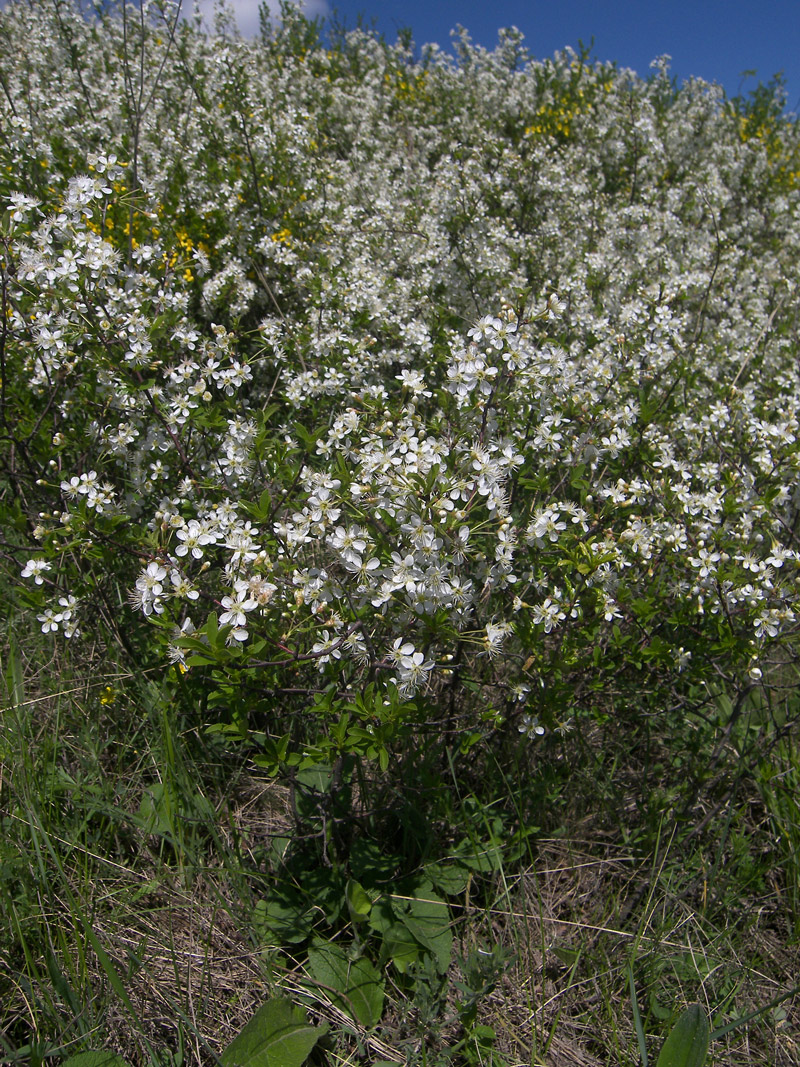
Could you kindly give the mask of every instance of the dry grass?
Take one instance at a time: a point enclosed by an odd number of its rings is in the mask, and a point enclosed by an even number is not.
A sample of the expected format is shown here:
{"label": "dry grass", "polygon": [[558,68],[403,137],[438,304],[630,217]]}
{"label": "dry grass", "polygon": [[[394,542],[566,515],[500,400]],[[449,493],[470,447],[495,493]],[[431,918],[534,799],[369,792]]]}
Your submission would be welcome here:
{"label": "dry grass", "polygon": [[[432,1022],[387,971],[387,1004],[380,1027],[370,1032],[347,1018],[305,972],[302,945],[281,949],[268,945],[253,918],[253,902],[268,895],[277,875],[268,864],[271,841],[297,833],[292,795],[286,786],[243,771],[242,760],[212,769],[196,761],[190,731],[173,737],[185,749],[171,768],[157,747],[158,719],[142,713],[124,670],[107,668],[103,652],[83,681],[47,687],[55,673],[68,680],[67,665],[24,660],[25,694],[9,704],[1,731],[0,810],[5,836],[2,847],[4,947],[0,948],[0,1018],[9,1059],[25,1038],[37,1050],[112,1047],[137,1067],[149,1063],[148,1048],[173,1050],[169,1067],[212,1064],[268,996],[287,995],[330,1026],[329,1062],[530,1065],[597,1067],[639,1063],[628,972],[632,970],[651,1055],[656,1054],[673,1014],[695,1000],[706,1006],[716,1028],[763,1008],[797,983],[797,937],[787,879],[796,868],[776,853],[775,814],[754,777],[743,777],[733,747],[721,752],[714,796],[700,795],[686,824],[667,806],[657,835],[641,832],[636,755],[614,765],[619,803],[611,810],[606,784],[593,793],[593,768],[576,769],[557,817],[558,833],[536,838],[526,860],[479,877],[451,904],[456,951],[438,1017]],[[797,1023],[800,1000],[797,993],[714,1042],[712,1062],[722,1067],[789,1067],[800,1060]],[[465,1044],[457,1006],[464,959],[474,950],[491,951],[494,945],[506,950],[507,964],[478,1005],[476,1023],[494,1031],[493,1048]],[[150,788],[167,780],[204,798],[209,815],[183,819],[185,838],[149,829],[139,809]],[[91,924],[127,994],[129,1006],[119,998],[105,963],[86,938],[81,915]],[[102,709],[97,696],[109,684],[122,693],[116,706]],[[797,772],[788,743],[775,780]],[[64,984],[53,981],[55,960]],[[356,798],[362,816],[369,798]]]}

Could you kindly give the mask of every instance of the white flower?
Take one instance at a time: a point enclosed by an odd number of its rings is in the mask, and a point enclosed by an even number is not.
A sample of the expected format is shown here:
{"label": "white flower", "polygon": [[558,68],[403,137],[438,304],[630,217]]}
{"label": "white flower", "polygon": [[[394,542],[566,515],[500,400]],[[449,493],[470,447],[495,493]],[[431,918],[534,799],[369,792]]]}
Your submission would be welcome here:
{"label": "white flower", "polygon": [[332,658],[339,660],[342,654],[341,645],[341,640],[335,633],[332,637],[329,631],[326,629],[322,631],[321,640],[315,642],[312,648],[312,654],[318,657],[318,667],[320,671]]}
{"label": "white flower", "polygon": [[543,625],[545,633],[549,633],[562,621],[566,618],[566,614],[560,609],[560,605],[548,596],[542,604],[534,606],[533,613],[533,620],[535,624]]}
{"label": "white flower", "polygon": [[200,592],[191,585],[190,581],[177,570],[173,569],[170,573],[170,579],[174,587],[173,594],[177,598],[182,599],[197,600]]}
{"label": "white flower", "polygon": [[361,559],[367,547],[367,540],[362,529],[356,525],[352,525],[346,529],[341,526],[337,526],[332,534],[328,536],[328,541],[346,563],[353,563],[359,568],[361,564]]}
{"label": "white flower", "polygon": [[248,589],[251,595],[256,601],[259,607],[264,607],[271,602],[278,588],[276,585],[259,576],[252,576],[248,582]]}
{"label": "white flower", "polygon": [[163,614],[164,606],[161,598],[163,591],[163,582],[167,574],[166,568],[156,561],[152,561],[140,575],[136,582],[136,587],[130,601],[148,617],[153,614]]}
{"label": "white flower", "polygon": [[214,543],[215,537],[195,519],[191,519],[183,529],[177,530],[176,536],[183,543],[175,547],[176,556],[182,557],[190,553],[194,559],[201,559],[204,554],[204,546]]}
{"label": "white flower", "polygon": [[754,623],[755,634],[758,638],[771,637],[775,637],[779,633],[781,624],[781,617],[778,609],[768,609],[757,617]]}
{"label": "white flower", "polygon": [[399,666],[404,658],[410,657],[414,654],[415,648],[413,644],[409,642],[405,642],[401,637],[394,641],[392,648],[389,653],[389,658],[393,661],[395,665]]}
{"label": "white flower", "polygon": [[70,620],[77,606],[77,599],[71,595],[64,597],[60,597],[58,601],[60,607],[62,608],[61,615],[62,620],[66,622]]}
{"label": "white flower", "polygon": [[604,590],[600,590],[600,594],[603,601],[602,610],[605,621],[609,622],[623,617],[619,609],[617,602],[609,595]]}
{"label": "white flower", "polygon": [[18,222],[22,221],[26,213],[36,208],[40,205],[40,201],[18,192],[9,195],[8,199],[10,204],[12,222]]}
{"label": "white flower", "polygon": [[425,388],[426,383],[422,373],[416,370],[403,369],[400,374],[395,376],[402,384],[404,388],[408,389],[414,396],[422,396],[429,397],[433,394]]}
{"label": "white flower", "polygon": [[485,636],[483,639],[483,653],[493,658],[500,653],[505,638],[513,629],[509,623],[488,623],[485,629]]}
{"label": "white flower", "polygon": [[249,636],[246,627],[247,620],[246,613],[253,611],[258,605],[257,600],[250,595],[248,583],[239,579],[235,584],[233,596],[224,596],[221,601],[222,606],[226,609],[219,617],[220,626],[230,625],[233,627],[227,639],[242,642]]}
{"label": "white flower", "polygon": [[147,567],[137,580],[136,585],[137,588],[153,596],[157,596],[163,592],[163,587],[162,583],[167,574],[166,568],[156,561],[152,561]]}
{"label": "white flower", "polygon": [[710,551],[704,547],[700,547],[697,557],[689,557],[689,561],[690,565],[698,570],[698,577],[703,578],[708,577],[716,572],[716,563],[720,561],[721,557],[720,553],[716,551]]}
{"label": "white flower", "polygon": [[525,735],[529,738],[536,738],[545,734],[545,728],[540,724],[537,716],[528,714],[524,714],[521,720],[518,728],[520,733]]}
{"label": "white flower", "polygon": [[692,653],[681,646],[674,653],[677,670],[680,672],[688,665],[692,657]]}
{"label": "white flower", "polygon": [[42,623],[41,632],[46,634],[50,632],[56,632],[59,628],[59,624],[62,620],[62,615],[55,613],[51,608],[46,608],[43,614],[37,615],[37,619]]}
{"label": "white flower", "polygon": [[44,560],[38,559],[29,559],[21,572],[23,578],[33,577],[36,585],[43,585],[43,579],[42,575],[52,569],[51,564]]}
{"label": "white flower", "polygon": [[424,653],[415,650],[412,654],[402,656],[399,663],[398,680],[398,688],[402,695],[407,696],[413,695],[417,688],[426,680],[429,673],[435,666],[434,661],[425,659]]}

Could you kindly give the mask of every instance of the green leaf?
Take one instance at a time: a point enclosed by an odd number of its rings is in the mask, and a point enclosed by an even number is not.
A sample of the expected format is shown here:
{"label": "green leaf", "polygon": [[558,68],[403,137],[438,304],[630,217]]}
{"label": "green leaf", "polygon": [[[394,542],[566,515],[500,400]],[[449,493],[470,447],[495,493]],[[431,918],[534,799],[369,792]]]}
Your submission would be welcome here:
{"label": "green leaf", "polygon": [[425,950],[405,924],[397,922],[390,925],[384,930],[381,957],[381,961],[386,962],[391,961],[398,972],[403,975],[420,959]]}
{"label": "green leaf", "polygon": [[18,706],[24,703],[24,675],[19,654],[13,639],[7,638],[11,642],[8,652],[7,664],[3,673],[7,697],[13,706]]}
{"label": "green leaf", "polygon": [[449,910],[445,901],[438,896],[429,882],[422,882],[415,890],[412,897],[404,901],[399,916],[400,920],[420,943],[432,953],[440,973],[446,972],[450,962],[453,940]]}
{"label": "green leaf", "polygon": [[308,451],[316,451],[317,440],[325,439],[327,435],[327,427],[316,430],[308,430],[303,424],[298,422],[293,425],[293,431],[302,442]]}
{"label": "green leaf", "polygon": [[306,903],[302,898],[291,903],[274,897],[268,901],[262,899],[255,904],[253,915],[253,923],[260,936],[274,944],[301,943],[310,936],[313,926],[313,918]]}
{"label": "green leaf", "polygon": [[141,800],[138,813],[144,830],[147,834],[168,835],[172,829],[171,813],[172,807],[168,790],[163,783],[156,783],[144,792]]}
{"label": "green leaf", "polygon": [[480,872],[489,872],[498,871],[502,868],[503,860],[502,850],[499,843],[491,840],[485,843],[464,839],[454,850],[459,862],[470,869]]}
{"label": "green leaf", "polygon": [[333,1002],[357,1021],[370,1028],[376,1026],[380,1019],[384,1000],[384,984],[378,971],[369,960],[363,957],[352,961],[341,947],[318,941],[308,951],[309,969],[311,976],[320,984]]}
{"label": "green leaf", "polygon": [[439,890],[451,896],[456,896],[464,892],[469,882],[470,872],[462,866],[455,864],[434,863],[425,866],[425,874]]}
{"label": "green leaf", "polygon": [[571,967],[575,965],[581,954],[581,950],[574,949],[565,944],[556,943],[551,945],[551,950],[556,957],[567,967]]}
{"label": "green leaf", "polygon": [[382,936],[398,921],[389,901],[385,898],[381,898],[374,903],[369,918],[369,927],[378,934]]}
{"label": "green leaf", "polygon": [[71,986],[64,976],[57,959],[53,953],[49,952],[47,958],[47,968],[51,982],[55,990],[77,1018],[80,1014],[81,1008],[78,998]]}
{"label": "green leaf", "polygon": [[706,1013],[699,1004],[689,1005],[680,1017],[665,1042],[655,1067],[702,1067],[707,1057],[709,1044],[709,1025]]}
{"label": "green leaf", "polygon": [[345,890],[347,904],[352,922],[359,923],[367,920],[372,908],[372,901],[369,896],[359,882],[349,878]]}
{"label": "green leaf", "polygon": [[272,505],[271,496],[268,490],[265,489],[262,493],[259,502],[259,507],[262,514],[266,519],[270,514]]}
{"label": "green leaf", "polygon": [[186,658],[185,662],[188,667],[213,665],[217,660],[208,657],[207,655],[194,654]]}
{"label": "green leaf", "polygon": [[296,776],[296,784],[307,791],[321,795],[329,793],[333,777],[333,767],[326,763],[316,763],[301,767]]}
{"label": "green leaf", "polygon": [[265,754],[254,756],[253,761],[256,765],[267,769],[272,776],[277,775],[284,764],[288,762],[290,757],[289,748],[292,736],[288,733],[278,738],[264,738],[262,742]]}
{"label": "green leaf", "polygon": [[402,857],[398,854],[388,851],[384,844],[366,837],[359,837],[354,841],[350,851],[350,870],[355,878],[369,886],[389,880],[402,862]]}
{"label": "green leaf", "polygon": [[107,1050],[100,1051],[88,1051],[74,1055],[62,1062],[61,1067],[130,1067],[129,1061],[117,1054]]}
{"label": "green leaf", "polygon": [[223,1067],[300,1067],[305,1061],[317,1042],[327,1031],[327,1024],[316,1027],[309,1024],[304,1011],[285,998],[274,998],[264,1003],[222,1054],[221,1061]]}
{"label": "green leaf", "polygon": [[382,965],[391,961],[400,974],[405,974],[411,965],[417,962],[425,950],[406,926],[399,921],[389,901],[384,898],[377,901],[373,906],[369,919],[370,928],[381,937],[382,943],[380,961]]}
{"label": "green leaf", "polygon": [[648,1067],[648,1056],[644,1031],[639,1008],[632,965],[629,962],[628,971],[631,999],[634,1020],[634,1024],[640,1051],[640,1055],[642,1067]]}
{"label": "green leaf", "polygon": [[[136,1017],[134,1006],[128,995],[124,985],[114,965],[99,940],[88,920],[82,912],[73,907],[73,912],[77,914],[86,935],[115,993],[132,1017]],[[152,1050],[148,1043],[147,1049],[152,1055]]]}

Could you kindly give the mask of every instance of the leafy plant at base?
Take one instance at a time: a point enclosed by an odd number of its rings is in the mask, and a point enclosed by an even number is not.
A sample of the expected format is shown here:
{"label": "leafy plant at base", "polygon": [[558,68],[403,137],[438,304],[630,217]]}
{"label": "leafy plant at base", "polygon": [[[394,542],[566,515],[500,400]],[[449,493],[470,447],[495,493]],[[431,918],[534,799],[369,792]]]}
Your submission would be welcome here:
{"label": "leafy plant at base", "polygon": [[700,1005],[695,1004],[686,1008],[670,1032],[663,1046],[655,1067],[703,1067],[708,1053],[710,1031],[707,1014]]}
{"label": "leafy plant at base", "polygon": [[308,950],[309,973],[336,1005],[365,1027],[372,1028],[379,1024],[384,1002],[384,985],[379,972],[367,958],[351,955],[337,944],[317,940]]}
{"label": "leafy plant at base", "polygon": [[224,1067],[300,1067],[308,1058],[314,1048],[327,1032],[328,1028],[325,1023],[314,1027],[307,1022],[305,1011],[284,998],[275,998],[266,1002],[222,1054],[221,1061]]}
{"label": "leafy plant at base", "polygon": [[[301,1067],[308,1059],[315,1047],[327,1034],[328,1024],[309,1025],[305,1011],[284,998],[272,998],[264,1003],[222,1054],[219,1061],[225,1067]],[[118,1054],[102,1051],[88,1051],[70,1057],[62,1062],[61,1067],[130,1067],[128,1061]]]}

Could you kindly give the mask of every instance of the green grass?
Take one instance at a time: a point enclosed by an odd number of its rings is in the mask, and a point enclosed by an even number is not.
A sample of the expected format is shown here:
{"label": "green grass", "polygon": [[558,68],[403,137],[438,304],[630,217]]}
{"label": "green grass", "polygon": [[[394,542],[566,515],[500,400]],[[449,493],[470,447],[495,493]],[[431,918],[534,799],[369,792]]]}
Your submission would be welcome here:
{"label": "green grass", "polygon": [[[417,824],[401,819],[391,845],[424,866],[469,846],[485,858],[450,902],[455,950],[448,975],[389,973],[382,1024],[369,1033],[344,1015],[323,989],[310,992],[302,944],[269,944],[256,902],[271,899],[283,850],[299,829],[287,785],[264,779],[212,738],[152,678],[133,675],[104,648],[93,662],[50,653],[36,634],[19,634],[3,648],[2,783],[2,978],[0,1027],[3,1063],[55,1063],[84,1048],[112,1048],[133,1063],[212,1063],[269,994],[288,991],[334,1025],[330,1062],[349,1062],[358,1056],[426,1064],[638,1064],[637,1013],[651,1059],[685,1003],[703,1003],[716,1031],[769,1005],[796,982],[798,783],[800,776],[796,731],[788,720],[779,743],[761,748],[751,722],[729,731],[712,722],[690,761],[666,739],[621,738],[615,752],[596,727],[583,729],[581,745],[567,749],[556,738],[543,742],[528,759],[470,768],[452,752],[438,782],[434,767],[404,768],[404,789],[388,775],[360,783],[354,817],[411,796]],[[794,1063],[790,996],[712,1042],[712,1064]],[[708,779],[681,790],[675,762],[690,779],[703,758],[717,761]],[[348,941],[353,932],[344,921],[335,937]]]}

